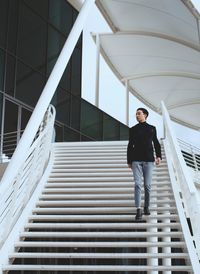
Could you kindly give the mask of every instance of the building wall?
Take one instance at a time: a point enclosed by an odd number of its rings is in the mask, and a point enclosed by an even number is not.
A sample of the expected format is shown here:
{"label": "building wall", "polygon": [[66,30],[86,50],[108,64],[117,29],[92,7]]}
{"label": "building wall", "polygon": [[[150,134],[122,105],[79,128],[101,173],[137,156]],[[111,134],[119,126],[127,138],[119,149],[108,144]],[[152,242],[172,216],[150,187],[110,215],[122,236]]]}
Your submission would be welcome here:
{"label": "building wall", "polygon": [[[1,115],[0,119],[1,131],[6,136],[15,140],[20,139],[20,131],[23,131],[34,108],[56,61],[77,16],[78,12],[65,0],[0,0],[0,97]],[[112,140],[127,139],[128,133],[128,128],[119,122],[81,98],[82,37],[80,37],[69,63],[66,69],[55,94],[52,100],[52,104],[56,107],[57,114],[56,119],[56,141],[103,140]]]}

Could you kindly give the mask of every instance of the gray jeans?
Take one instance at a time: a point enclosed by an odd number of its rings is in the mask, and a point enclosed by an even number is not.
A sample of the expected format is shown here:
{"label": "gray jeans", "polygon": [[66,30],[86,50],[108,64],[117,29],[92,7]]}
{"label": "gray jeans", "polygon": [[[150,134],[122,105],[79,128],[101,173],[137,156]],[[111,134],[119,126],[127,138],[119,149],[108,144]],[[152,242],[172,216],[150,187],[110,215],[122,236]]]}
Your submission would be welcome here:
{"label": "gray jeans", "polygon": [[142,182],[143,180],[142,179],[144,178],[144,193],[145,197],[144,202],[144,207],[149,207],[150,203],[150,195],[151,187],[152,175],[154,164],[153,162],[135,161],[132,162],[132,167],[133,175],[135,183],[135,206],[138,207],[136,208],[141,207],[141,200]]}

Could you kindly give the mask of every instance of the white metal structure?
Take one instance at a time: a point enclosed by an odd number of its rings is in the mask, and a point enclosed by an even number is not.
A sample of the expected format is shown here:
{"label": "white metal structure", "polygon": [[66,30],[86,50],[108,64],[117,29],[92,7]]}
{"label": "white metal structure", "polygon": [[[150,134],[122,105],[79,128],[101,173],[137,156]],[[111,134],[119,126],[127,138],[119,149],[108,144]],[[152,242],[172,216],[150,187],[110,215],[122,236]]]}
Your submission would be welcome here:
{"label": "white metal structure", "polygon": [[196,185],[199,185],[200,183],[200,148],[197,147],[182,140],[178,139],[179,145],[182,153],[187,165],[188,166],[190,167],[190,171],[193,175],[193,179]]}
{"label": "white metal structure", "polygon": [[199,88],[200,84],[200,15],[194,8],[189,0],[119,0],[115,1],[111,0],[98,0],[97,5],[112,29],[114,33],[106,33],[98,34],[101,48],[101,52],[107,62],[118,78],[128,86],[130,92],[152,109],[161,113],[160,105],[160,101],[163,100],[167,108],[172,119],[186,126],[199,130],[200,96],[200,92]]}
{"label": "white metal structure", "polygon": [[170,122],[169,115],[163,103],[162,104],[163,118],[165,133],[165,143],[164,141],[165,146],[167,161],[170,172],[171,180],[174,181],[173,185],[176,189],[177,195],[180,195],[182,198],[182,203],[184,206],[185,211],[185,215],[190,218],[193,231],[194,235],[194,239],[198,255],[200,260],[200,232],[199,228],[200,212],[200,197],[195,186],[191,176],[190,175],[185,162],[176,138],[173,132],[171,123]]}
{"label": "white metal structure", "polygon": [[[200,201],[195,188],[185,168],[185,164],[171,126],[168,114],[162,102],[165,132],[165,138],[164,145],[166,153],[161,166],[155,169],[153,180],[151,215],[144,219],[144,223],[135,223],[133,201],[134,196],[132,175],[126,164],[126,150],[127,142],[107,142],[55,144],[51,147],[55,114],[53,107],[47,108],[69,59],[83,26],[84,21],[94,1],[88,0],[85,4],[65,45],[32,116],[1,182],[0,189],[1,196],[0,231],[1,240],[0,261],[0,273],[6,273],[10,270],[27,272],[34,271],[62,271],[70,273],[74,271],[84,271],[129,272],[142,270],[152,274],[161,271],[166,274],[173,271],[200,274],[200,268],[200,234],[198,228],[198,223],[200,219]],[[134,3],[131,1],[111,1],[107,0],[103,3]],[[190,218],[193,232],[190,231],[186,218]],[[173,3],[186,2],[173,0]],[[43,264],[43,259],[49,262]],[[93,263],[93,259],[99,263]]]}

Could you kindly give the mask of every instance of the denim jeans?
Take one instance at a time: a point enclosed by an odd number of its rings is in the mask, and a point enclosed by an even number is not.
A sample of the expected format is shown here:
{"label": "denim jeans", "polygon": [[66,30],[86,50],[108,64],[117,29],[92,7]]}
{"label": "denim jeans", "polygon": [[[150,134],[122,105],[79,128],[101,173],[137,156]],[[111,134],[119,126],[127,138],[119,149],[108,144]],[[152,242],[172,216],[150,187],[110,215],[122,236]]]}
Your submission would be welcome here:
{"label": "denim jeans", "polygon": [[142,182],[143,180],[142,179],[144,178],[144,207],[149,207],[150,203],[150,195],[151,187],[152,175],[154,164],[153,162],[135,161],[132,162],[132,167],[133,175],[135,183],[135,206],[138,207],[136,208],[141,207],[141,200]]}

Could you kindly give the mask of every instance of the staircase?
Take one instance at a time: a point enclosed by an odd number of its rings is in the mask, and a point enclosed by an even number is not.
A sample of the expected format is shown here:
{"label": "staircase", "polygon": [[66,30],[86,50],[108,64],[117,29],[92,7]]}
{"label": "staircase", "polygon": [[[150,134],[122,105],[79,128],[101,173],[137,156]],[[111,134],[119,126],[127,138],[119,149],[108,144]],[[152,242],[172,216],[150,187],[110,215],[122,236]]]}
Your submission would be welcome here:
{"label": "staircase", "polygon": [[55,143],[53,148],[54,162],[52,170],[48,180],[23,232],[20,233],[19,241],[15,243],[15,252],[9,255],[10,264],[2,266],[4,273],[22,273],[26,274],[37,273],[50,273],[91,274],[110,273],[114,274],[143,273],[193,273],[177,212],[176,205],[170,181],[164,151],[162,164],[154,169],[151,200],[151,216],[143,216],[142,222],[135,223],[134,188],[132,173],[127,167],[126,160],[126,150],[127,142],[93,142],[71,143]]}

